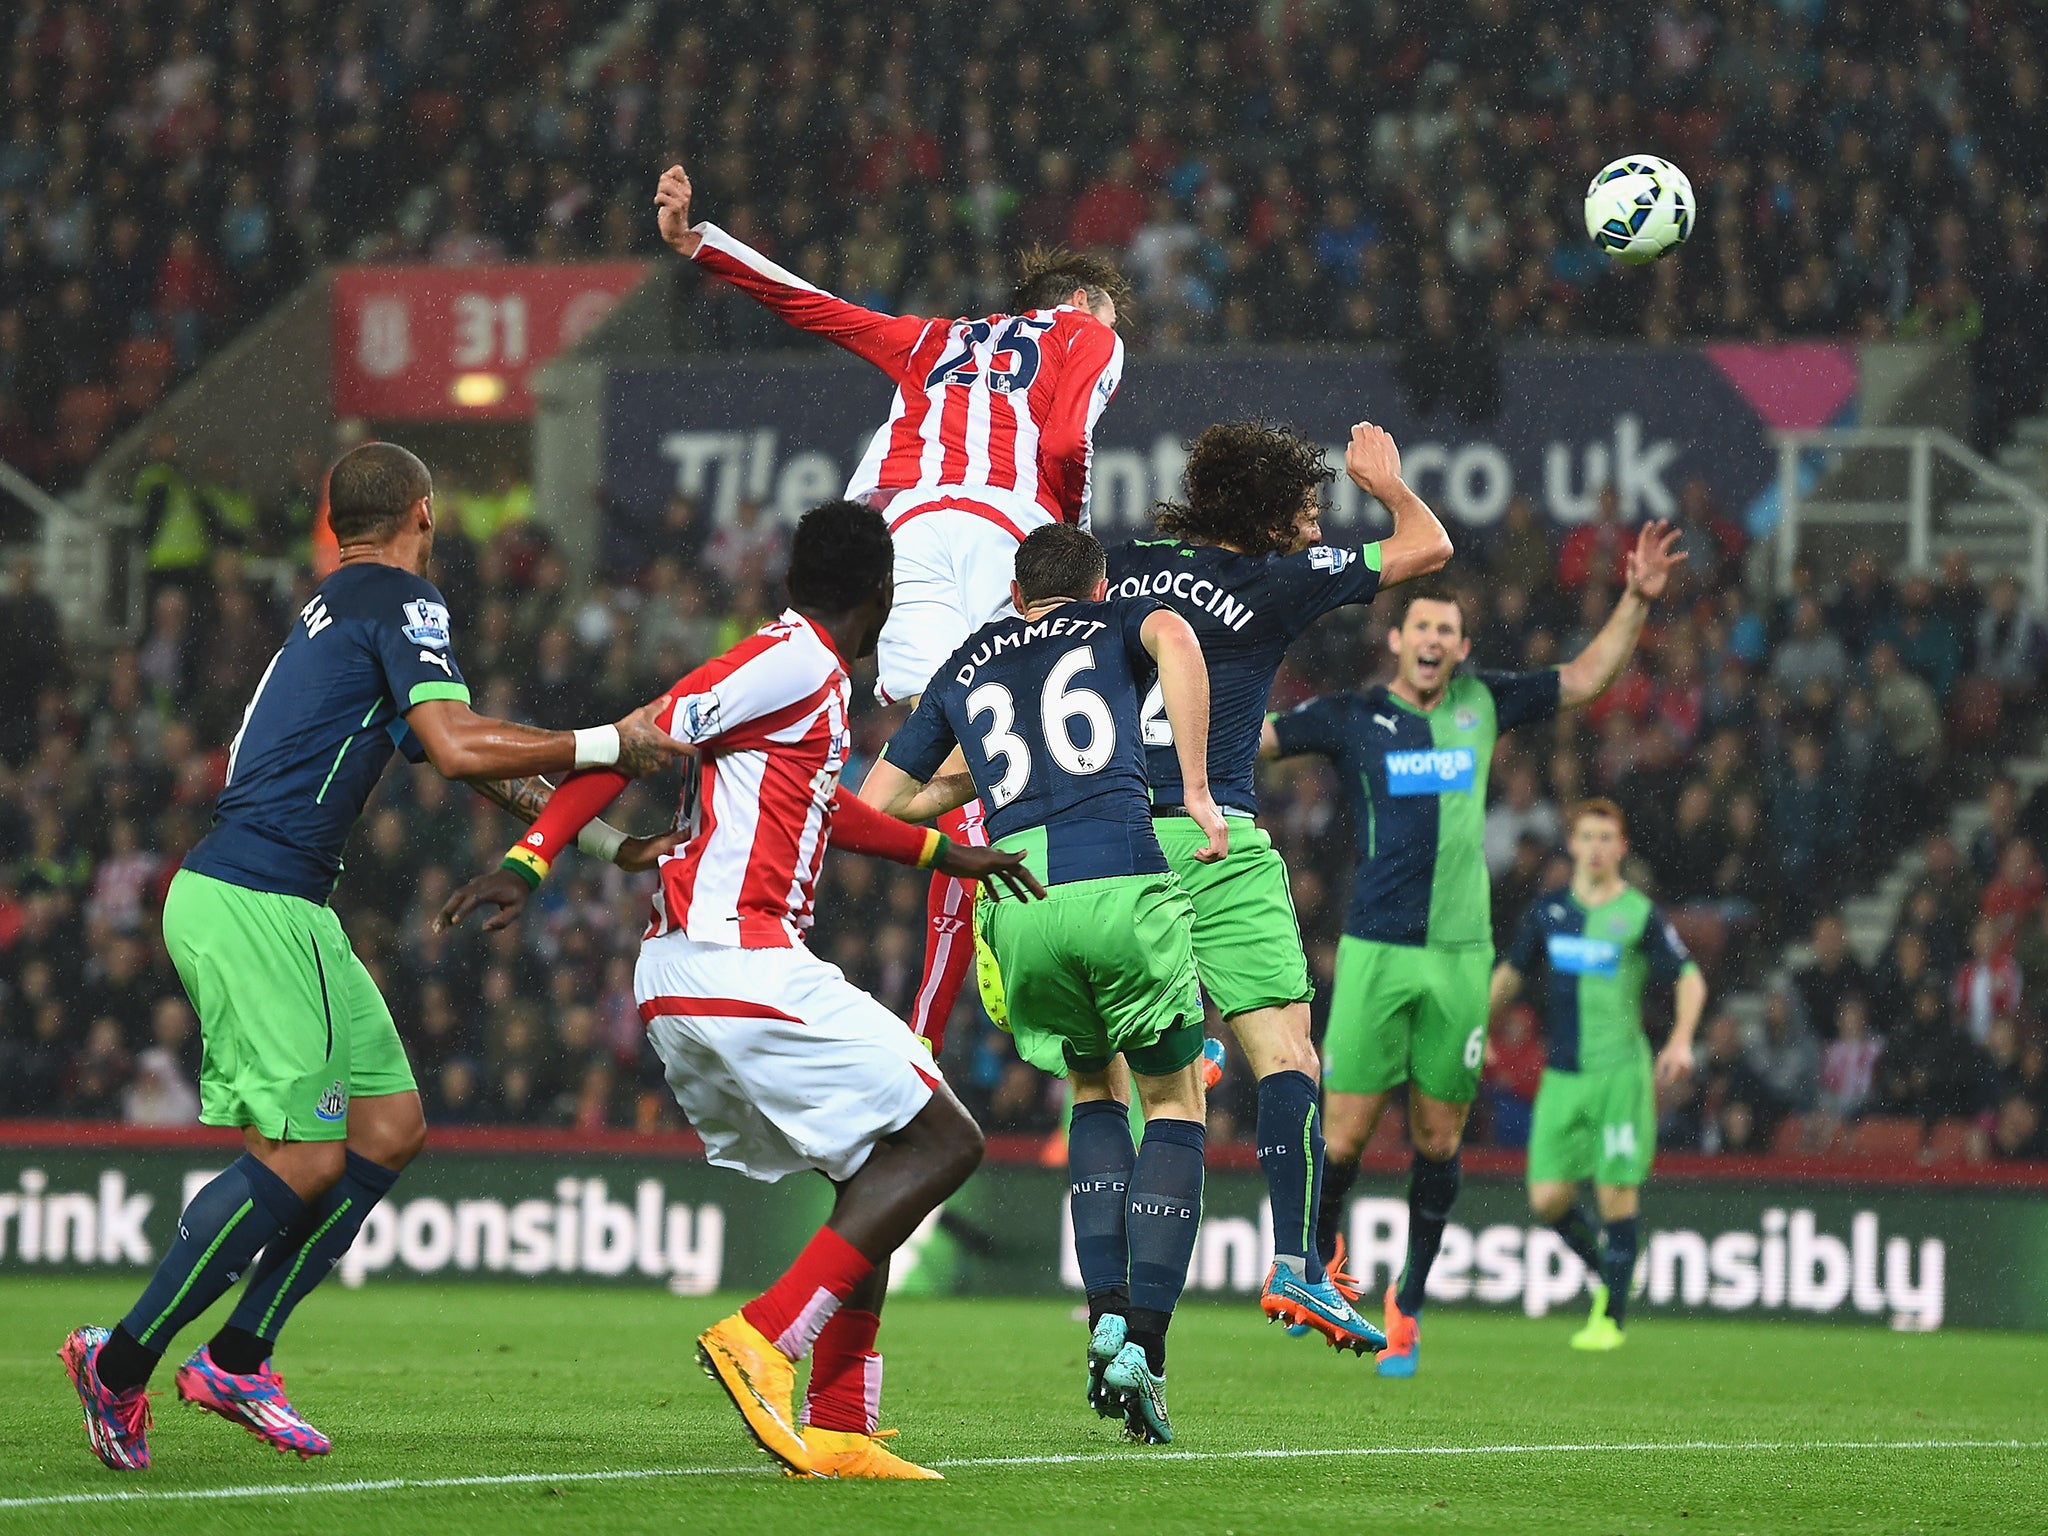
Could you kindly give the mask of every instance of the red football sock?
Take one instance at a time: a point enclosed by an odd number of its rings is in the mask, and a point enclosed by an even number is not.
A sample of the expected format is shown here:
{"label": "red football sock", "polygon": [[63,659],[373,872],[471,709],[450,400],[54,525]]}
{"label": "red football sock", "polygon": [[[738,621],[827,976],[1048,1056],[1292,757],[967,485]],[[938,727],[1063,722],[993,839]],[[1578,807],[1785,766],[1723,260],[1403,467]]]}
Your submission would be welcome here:
{"label": "red football sock", "polygon": [[819,1229],[792,1266],[764,1293],[742,1308],[742,1316],[791,1360],[803,1359],[847,1295],[872,1271],[874,1265],[830,1227]]}
{"label": "red football sock", "polygon": [[[942,1051],[948,1021],[973,962],[972,907],[977,891],[976,883],[944,875],[934,875],[928,894],[928,926],[923,975],[909,1021],[913,1032],[928,1042],[935,1058]],[[939,830],[956,842],[978,847],[988,844],[979,800],[939,817]]]}
{"label": "red football sock", "polygon": [[877,1313],[844,1307],[833,1315],[817,1338],[812,1355],[812,1367],[802,1414],[803,1422],[822,1429],[871,1434],[877,1429],[883,1364],[881,1356],[873,1350],[879,1324]]}

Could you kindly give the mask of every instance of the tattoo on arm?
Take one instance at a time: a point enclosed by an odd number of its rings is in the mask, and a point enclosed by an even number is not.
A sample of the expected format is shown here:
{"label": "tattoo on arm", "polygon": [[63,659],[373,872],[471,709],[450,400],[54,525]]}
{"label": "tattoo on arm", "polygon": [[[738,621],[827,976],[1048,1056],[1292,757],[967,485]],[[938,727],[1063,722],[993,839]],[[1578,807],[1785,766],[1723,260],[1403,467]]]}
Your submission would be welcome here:
{"label": "tattoo on arm", "polygon": [[524,824],[530,825],[537,819],[553,794],[555,786],[544,776],[533,775],[516,779],[477,782],[473,786],[480,795],[504,809]]}

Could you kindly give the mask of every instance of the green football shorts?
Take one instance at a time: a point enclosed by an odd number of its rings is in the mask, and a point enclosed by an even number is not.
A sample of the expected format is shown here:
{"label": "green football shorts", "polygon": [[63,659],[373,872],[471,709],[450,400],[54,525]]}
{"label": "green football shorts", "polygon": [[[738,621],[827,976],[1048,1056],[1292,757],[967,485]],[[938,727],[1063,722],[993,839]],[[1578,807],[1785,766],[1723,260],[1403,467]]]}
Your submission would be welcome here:
{"label": "green football shorts", "polygon": [[1544,1071],[1535,1101],[1527,1161],[1528,1183],[1577,1182],[1589,1179],[1603,1187],[1638,1187],[1648,1180],[1655,1148],[1656,1124],[1653,1066],[1646,1051],[1640,1062],[1599,1072]]}
{"label": "green football shorts", "polygon": [[1203,1012],[1191,938],[1193,909],[1175,876],[1170,874],[1121,876],[1053,885],[1043,901],[980,898],[977,913],[980,935],[994,958],[1019,1057],[1048,1073],[1100,1072],[1121,1052],[1136,1074],[1165,1077],[1184,1068],[1201,1053]]}
{"label": "green football shorts", "polygon": [[1339,944],[1329,1021],[1323,1045],[1324,1085],[1329,1092],[1383,1093],[1411,1080],[1424,1094],[1448,1103],[1465,1104],[1475,1098],[1483,1067],[1493,955],[1490,946],[1411,946],[1386,944],[1345,935]]}
{"label": "green football shorts", "polygon": [[1225,1019],[1255,1009],[1308,1001],[1313,997],[1285,863],[1272,846],[1270,835],[1249,818],[1228,816],[1229,852],[1216,864],[1201,863],[1194,855],[1207,840],[1191,817],[1177,816],[1156,818],[1154,828],[1168,860],[1194,906],[1193,943],[1201,985]]}
{"label": "green football shorts", "polygon": [[413,1091],[416,1083],[388,1008],[330,908],[298,897],[252,890],[181,869],[168,889],[162,922],[165,944],[202,1023],[201,1120],[210,1125],[251,1127],[273,1140],[332,1141],[346,1139],[349,1100]]}

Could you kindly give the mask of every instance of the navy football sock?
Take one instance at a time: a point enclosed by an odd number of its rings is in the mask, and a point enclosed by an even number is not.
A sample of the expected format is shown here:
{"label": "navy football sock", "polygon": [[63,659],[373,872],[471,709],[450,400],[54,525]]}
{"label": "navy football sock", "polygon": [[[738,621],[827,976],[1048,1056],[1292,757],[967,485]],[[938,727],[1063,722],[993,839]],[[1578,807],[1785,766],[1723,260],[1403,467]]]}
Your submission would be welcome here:
{"label": "navy football sock", "polygon": [[1601,1266],[1608,1291],[1607,1315],[1618,1327],[1623,1324],[1629,1292],[1633,1282],[1639,1243],[1639,1222],[1636,1216],[1605,1222],[1605,1251]]}
{"label": "navy football sock", "polygon": [[1070,1201],[1077,1264],[1090,1302],[1091,1324],[1105,1312],[1124,1312],[1128,1306],[1129,1256],[1126,1209],[1136,1156],[1126,1106],[1109,1099],[1075,1104],[1068,1133]]}
{"label": "navy football sock", "polygon": [[1420,1312],[1424,1304],[1426,1282],[1441,1243],[1443,1230],[1461,1184],[1461,1163],[1456,1153],[1445,1162],[1435,1162],[1417,1154],[1413,1157],[1409,1198],[1410,1215],[1407,1262],[1397,1293],[1397,1304],[1402,1313],[1412,1316]]}
{"label": "navy football sock", "polygon": [[178,1331],[200,1315],[245,1273],[261,1249],[305,1213],[306,1205],[285,1182],[253,1156],[245,1154],[202,1189],[179,1216],[178,1233],[134,1308],[122,1321],[117,1338],[123,1334],[140,1349],[120,1348],[108,1359],[103,1351],[99,1373],[102,1384],[116,1393],[141,1384]]}
{"label": "navy football sock", "polygon": [[1286,1070],[1258,1080],[1257,1156],[1268,1183],[1276,1257],[1291,1259],[1310,1283],[1323,1279],[1323,1265],[1311,1226],[1323,1166],[1323,1146],[1315,1083],[1304,1073]]}
{"label": "navy football sock", "polygon": [[[1337,1240],[1343,1228],[1351,1191],[1359,1175],[1359,1159],[1332,1163],[1325,1157],[1322,1162],[1317,1200],[1316,1245],[1319,1265],[1328,1265],[1335,1257]],[[1317,1132],[1320,1137],[1320,1115]]]}
{"label": "navy football sock", "polygon": [[[1149,1120],[1130,1182],[1128,1226],[1132,1334],[1158,1334],[1155,1373],[1163,1371],[1163,1339],[1166,1326],[1184,1287],[1200,1221],[1203,1180],[1204,1127],[1198,1122],[1173,1119]],[[1154,1356],[1153,1340],[1146,1338],[1148,1359]]]}
{"label": "navy football sock", "polygon": [[1553,1229],[1572,1252],[1580,1258],[1590,1272],[1599,1273],[1602,1264],[1600,1250],[1595,1230],[1581,1206],[1575,1201],[1564,1215],[1551,1224]]}
{"label": "navy football sock", "polygon": [[365,1218],[393,1186],[400,1174],[353,1152],[346,1153],[344,1177],[298,1221],[269,1244],[255,1267],[242,1298],[211,1348],[217,1365],[242,1375],[259,1368],[294,1309],[327,1276],[352,1243]]}

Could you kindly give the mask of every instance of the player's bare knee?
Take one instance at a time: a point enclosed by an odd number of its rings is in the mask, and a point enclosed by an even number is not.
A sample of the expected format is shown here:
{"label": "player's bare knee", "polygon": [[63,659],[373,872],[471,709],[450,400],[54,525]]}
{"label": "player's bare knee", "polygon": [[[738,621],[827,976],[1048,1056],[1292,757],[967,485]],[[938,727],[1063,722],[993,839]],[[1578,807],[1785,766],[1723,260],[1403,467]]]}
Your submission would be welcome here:
{"label": "player's bare knee", "polygon": [[949,1193],[965,1181],[981,1163],[985,1154],[985,1136],[977,1123],[949,1092],[938,1092],[897,1138],[912,1143],[920,1160]]}
{"label": "player's bare knee", "polygon": [[302,1200],[310,1203],[321,1198],[340,1181],[345,1171],[345,1143],[341,1141],[309,1142],[263,1141],[260,1146],[251,1139],[250,1150],[271,1172],[275,1174]]}
{"label": "player's bare knee", "polygon": [[1545,1225],[1554,1223],[1563,1217],[1570,1208],[1572,1192],[1570,1185],[1544,1183],[1530,1185],[1528,1191],[1531,1214]]}
{"label": "player's bare knee", "polygon": [[423,1152],[428,1137],[423,1107],[416,1092],[359,1100],[350,1110],[348,1150],[391,1171],[400,1171]]}
{"label": "player's bare knee", "polygon": [[1627,1220],[1639,1215],[1639,1190],[1633,1186],[1597,1186],[1596,1199],[1599,1212],[1603,1221]]}
{"label": "player's bare knee", "polygon": [[973,1174],[983,1161],[986,1150],[985,1136],[979,1125],[963,1110],[949,1119],[943,1151],[953,1188],[957,1188]]}
{"label": "player's bare knee", "polygon": [[1461,1130],[1427,1126],[1416,1126],[1411,1133],[1411,1143],[1415,1152],[1428,1161],[1445,1162],[1456,1156],[1460,1150],[1462,1138]]}
{"label": "player's bare knee", "polygon": [[408,1124],[383,1131],[372,1143],[352,1147],[359,1155],[393,1171],[401,1171],[424,1151],[427,1140],[427,1129],[423,1115]]}

